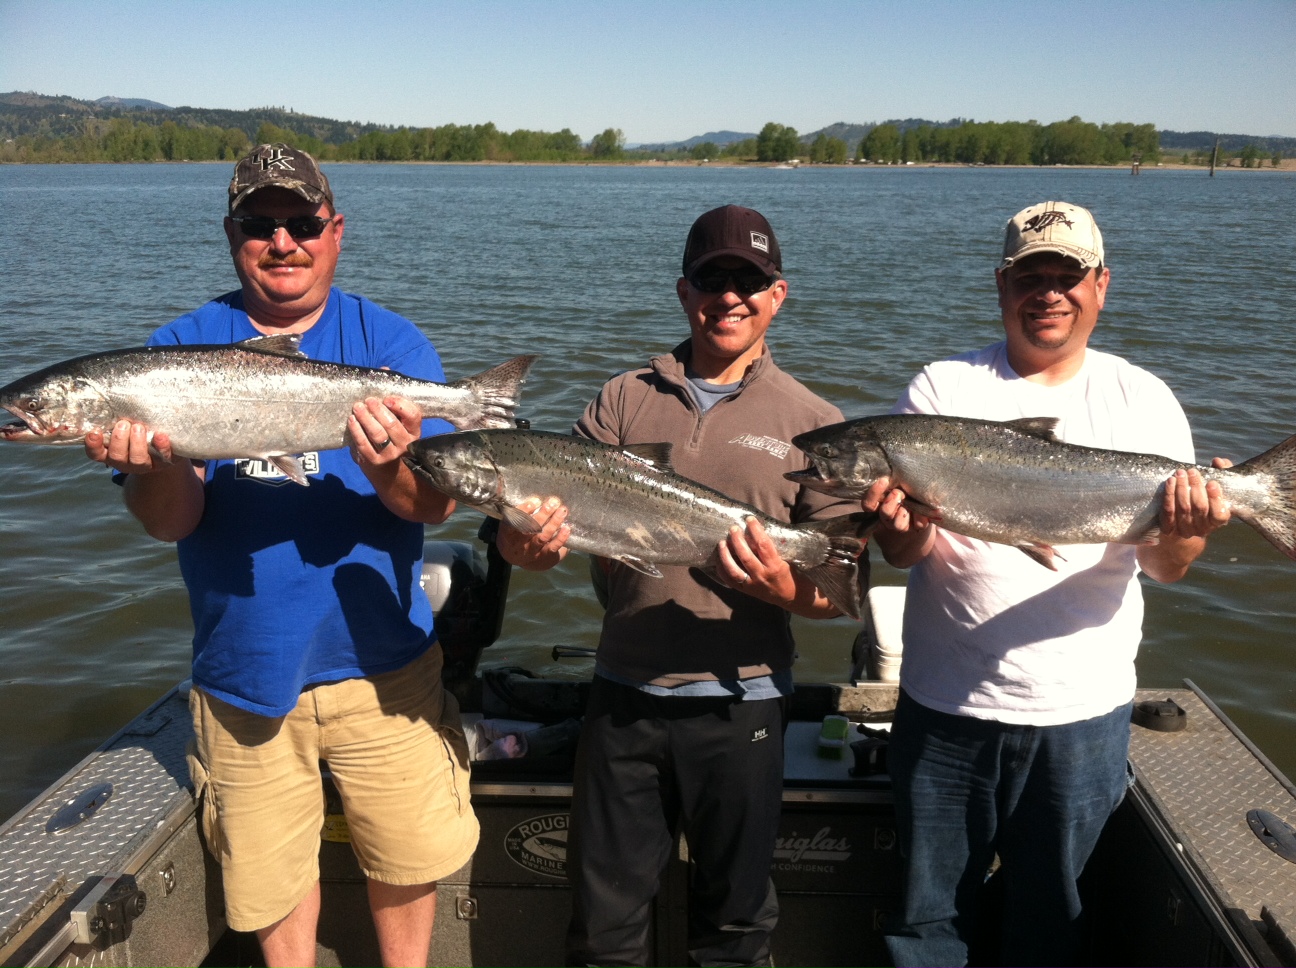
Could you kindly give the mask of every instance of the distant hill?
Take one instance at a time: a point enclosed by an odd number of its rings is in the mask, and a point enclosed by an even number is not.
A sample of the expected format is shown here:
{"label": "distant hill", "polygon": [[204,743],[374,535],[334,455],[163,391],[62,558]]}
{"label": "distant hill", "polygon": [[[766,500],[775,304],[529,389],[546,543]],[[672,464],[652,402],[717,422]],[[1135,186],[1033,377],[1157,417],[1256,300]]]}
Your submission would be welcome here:
{"label": "distant hill", "polygon": [[[960,118],[941,122],[922,119],[909,118],[904,120],[892,119],[884,122],[854,123],[838,122],[815,131],[798,135],[800,143],[809,144],[820,134],[842,139],[852,152],[860,140],[879,124],[886,123],[896,125],[901,132],[913,127],[929,126],[939,128],[956,127],[965,122]],[[628,146],[647,151],[665,151],[686,150],[699,143],[711,142],[721,147],[731,143],[758,137],[756,132],[743,133],[726,130],[691,137],[682,141]]]}
{"label": "distant hill", "polygon": [[720,147],[733,143],[758,137],[756,132],[744,133],[726,130],[717,132],[710,132],[677,142],[646,144],[631,146],[644,151],[663,151],[686,150],[700,143],[709,142],[713,143]]}
{"label": "distant hill", "polygon": [[103,108],[145,109],[167,111],[173,110],[170,106],[146,99],[134,98],[121,98],[113,96],[97,98],[93,103]]}
{"label": "distant hill", "polygon": [[[172,107],[143,98],[102,97],[92,101],[63,96],[50,96],[32,92],[0,93],[0,142],[26,136],[62,139],[86,134],[88,121],[109,121],[121,117],[155,127],[169,121],[183,128],[211,127],[241,130],[251,141],[265,122],[315,138],[329,145],[347,145],[368,134],[390,134],[398,131],[397,126],[342,120],[300,114],[282,106],[269,106],[242,111],[184,106]],[[1267,155],[1277,151],[1288,157],[1296,156],[1296,138],[1290,137],[1158,130],[1161,150],[1175,152],[1210,150],[1218,137],[1222,151],[1234,154],[1253,144]],[[881,123],[894,125],[902,132],[914,127],[956,128],[967,121],[959,117],[945,121],[907,118],[865,123],[838,122],[798,136],[801,143],[810,144],[820,134],[841,139],[853,154],[860,140]],[[757,133],[720,130],[691,137],[681,141],[627,146],[642,151],[686,151],[699,143],[711,142],[721,147],[757,137]]]}
{"label": "distant hill", "polygon": [[[1296,138],[1273,136],[1258,136],[1235,134],[1218,134],[1204,131],[1188,132],[1159,130],[1160,148],[1169,151],[1210,150],[1217,136],[1220,140],[1221,151],[1237,152],[1250,145],[1255,145],[1267,153],[1277,151],[1288,157],[1296,155]],[[957,128],[969,119],[956,118],[945,121],[934,121],[917,118],[907,118],[865,123],[838,122],[817,130],[799,135],[799,142],[809,145],[820,134],[841,139],[852,153],[861,139],[880,124],[892,124],[901,132],[918,127]],[[756,133],[742,133],[723,131],[696,136],[682,141],[639,146],[642,150],[663,151],[687,149],[698,143],[710,141],[722,147],[728,143],[756,137]]]}
{"label": "distant hill", "polygon": [[1296,153],[1296,138],[1276,136],[1257,136],[1233,134],[1219,134],[1205,131],[1183,132],[1163,130],[1158,132],[1161,149],[1169,151],[1182,151],[1211,150],[1217,137],[1222,151],[1237,152],[1251,145],[1257,146],[1267,153],[1278,151],[1288,158]]}
{"label": "distant hill", "polygon": [[393,131],[393,126],[338,120],[300,114],[282,107],[266,107],[240,111],[182,106],[171,108],[148,100],[107,97],[89,101],[63,96],[49,96],[28,92],[0,93],[0,139],[40,134],[56,137],[82,134],[86,120],[109,120],[121,116],[155,126],[169,120],[180,126],[211,126],[240,129],[253,141],[261,124],[266,122],[317,138],[328,144],[343,144],[371,131]]}
{"label": "distant hill", "polygon": [[809,144],[820,134],[841,139],[852,152],[863,137],[880,124],[890,124],[896,126],[901,133],[911,128],[921,127],[952,128],[965,123],[966,119],[957,118],[942,122],[923,119],[909,118],[905,119],[889,119],[883,122],[859,123],[852,124],[844,122],[838,122],[813,132],[800,135],[799,139],[802,143]]}

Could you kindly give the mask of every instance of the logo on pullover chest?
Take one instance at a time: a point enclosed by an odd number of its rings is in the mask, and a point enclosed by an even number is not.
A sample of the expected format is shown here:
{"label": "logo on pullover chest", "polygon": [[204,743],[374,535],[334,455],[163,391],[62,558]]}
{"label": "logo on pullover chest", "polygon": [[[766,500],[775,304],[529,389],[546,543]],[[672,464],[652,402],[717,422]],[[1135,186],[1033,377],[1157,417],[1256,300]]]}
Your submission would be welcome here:
{"label": "logo on pullover chest", "polygon": [[780,459],[785,458],[791,448],[791,444],[771,437],[751,434],[741,434],[728,442],[734,444],[752,449],[765,451]]}
{"label": "logo on pullover chest", "polygon": [[[236,479],[247,479],[277,487],[291,481],[286,474],[268,460],[257,458],[239,458],[234,461]],[[319,455],[316,451],[298,455],[305,475],[318,474],[320,469]]]}
{"label": "logo on pullover chest", "polygon": [[752,731],[751,742],[754,743],[768,738],[768,727],[760,727]]}

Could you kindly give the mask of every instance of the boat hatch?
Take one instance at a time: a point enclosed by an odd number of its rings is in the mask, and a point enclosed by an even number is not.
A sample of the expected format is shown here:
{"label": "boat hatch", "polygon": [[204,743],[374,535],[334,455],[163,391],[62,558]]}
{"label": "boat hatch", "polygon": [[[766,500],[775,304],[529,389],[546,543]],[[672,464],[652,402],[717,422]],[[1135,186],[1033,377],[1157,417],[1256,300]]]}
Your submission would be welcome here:
{"label": "boat hatch", "polygon": [[75,827],[95,814],[112,796],[114,789],[112,782],[105,782],[90,787],[66,803],[51,816],[45,827],[47,834],[56,835],[61,834]]}
{"label": "boat hatch", "polygon": [[1259,809],[1252,809],[1246,815],[1248,824],[1259,839],[1276,854],[1291,862],[1296,862],[1296,831],[1289,825],[1270,811]]}

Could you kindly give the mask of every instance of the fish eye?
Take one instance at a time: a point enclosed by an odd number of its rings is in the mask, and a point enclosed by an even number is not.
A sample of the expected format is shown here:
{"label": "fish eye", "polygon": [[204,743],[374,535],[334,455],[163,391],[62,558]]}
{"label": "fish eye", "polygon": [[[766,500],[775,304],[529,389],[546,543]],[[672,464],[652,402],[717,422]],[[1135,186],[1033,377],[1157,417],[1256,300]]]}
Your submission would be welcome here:
{"label": "fish eye", "polygon": [[445,462],[443,457],[438,456],[434,461],[433,464],[434,467],[440,468],[445,466]]}

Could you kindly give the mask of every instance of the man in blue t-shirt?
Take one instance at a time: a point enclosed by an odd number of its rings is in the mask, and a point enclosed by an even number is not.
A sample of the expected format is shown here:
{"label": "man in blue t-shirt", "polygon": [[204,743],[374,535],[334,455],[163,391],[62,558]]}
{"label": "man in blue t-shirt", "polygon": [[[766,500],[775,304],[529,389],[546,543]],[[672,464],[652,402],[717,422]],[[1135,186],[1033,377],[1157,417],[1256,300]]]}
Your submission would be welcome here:
{"label": "man in blue t-shirt", "polygon": [[[478,825],[468,800],[467,756],[456,703],[441,687],[441,658],[426,597],[419,591],[424,524],[445,521],[455,504],[413,474],[401,459],[410,441],[451,428],[402,397],[357,402],[348,421],[350,448],[300,455],[311,487],[295,485],[274,466],[255,459],[197,461],[172,457],[166,434],[123,419],[105,436],[87,434],[86,454],[118,471],[127,506],[153,538],[175,542],[195,624],[192,705],[197,745],[190,765],[209,847],[221,862],[229,926],[257,934],[268,966],[313,964],[320,903],[318,853],[324,806],[319,763],[326,761],[343,801],[355,851],[365,873],[383,963],[425,964],[432,934],[436,881],[467,863],[478,841]],[[301,334],[301,350],[312,359],[391,369],[413,377],[444,382],[438,354],[412,322],[332,285],[344,227],[328,182],[313,158],[284,144],[262,144],[239,161],[230,185],[225,230],[241,287],[158,329],[149,345],[232,343],[264,334]]]}

